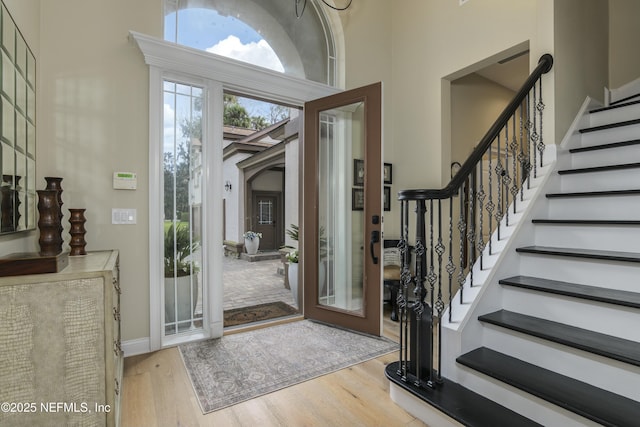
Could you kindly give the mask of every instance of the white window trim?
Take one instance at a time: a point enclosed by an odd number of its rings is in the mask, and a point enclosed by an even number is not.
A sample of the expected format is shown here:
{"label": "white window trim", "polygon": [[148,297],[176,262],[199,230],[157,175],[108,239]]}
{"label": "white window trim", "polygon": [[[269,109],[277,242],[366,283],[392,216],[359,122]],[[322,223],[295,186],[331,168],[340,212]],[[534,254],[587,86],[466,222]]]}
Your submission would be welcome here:
{"label": "white window trim", "polygon": [[[222,218],[222,203],[206,203],[223,198],[222,151],[222,102],[215,102],[216,98],[222,100],[223,91],[231,91],[300,108],[308,101],[340,92],[338,88],[294,77],[221,56],[179,45],[130,30],[130,40],[139,47],[150,70],[149,79],[149,228],[150,350],[154,351],[163,347],[178,344],[177,340],[163,339],[162,324],[162,296],[158,284],[162,279],[163,222],[162,187],[163,171],[162,167],[161,140],[163,125],[162,109],[163,101],[162,95],[163,79],[172,75],[198,81],[207,87],[207,137],[203,137],[204,179],[204,225],[203,236],[209,242],[222,242],[222,221],[215,218]],[[206,268],[207,285],[202,291],[209,310],[205,314],[204,332],[187,336],[186,340],[196,340],[222,336],[223,329],[222,308],[223,289],[222,272],[223,249],[221,244],[203,245],[203,264]],[[185,342],[185,335],[180,337],[181,342]]]}

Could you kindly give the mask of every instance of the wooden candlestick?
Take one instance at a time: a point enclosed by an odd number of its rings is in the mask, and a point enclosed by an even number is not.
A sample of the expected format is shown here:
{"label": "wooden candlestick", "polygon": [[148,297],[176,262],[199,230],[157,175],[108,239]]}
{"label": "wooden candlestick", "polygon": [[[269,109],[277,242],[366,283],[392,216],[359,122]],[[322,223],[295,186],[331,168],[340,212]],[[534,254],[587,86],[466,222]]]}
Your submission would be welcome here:
{"label": "wooden candlestick", "polygon": [[56,255],[62,252],[62,247],[63,241],[61,231],[58,197],[58,190],[37,190],[38,198],[38,210],[39,214],[38,227],[40,231],[39,242],[41,255]]}
{"label": "wooden candlestick", "polygon": [[69,221],[70,225],[70,229],[69,231],[71,236],[70,245],[70,255],[73,256],[86,255],[86,251],[85,249],[86,243],[85,238],[86,230],[84,226],[86,219],[84,215],[86,209],[73,209],[69,208],[70,216]]}

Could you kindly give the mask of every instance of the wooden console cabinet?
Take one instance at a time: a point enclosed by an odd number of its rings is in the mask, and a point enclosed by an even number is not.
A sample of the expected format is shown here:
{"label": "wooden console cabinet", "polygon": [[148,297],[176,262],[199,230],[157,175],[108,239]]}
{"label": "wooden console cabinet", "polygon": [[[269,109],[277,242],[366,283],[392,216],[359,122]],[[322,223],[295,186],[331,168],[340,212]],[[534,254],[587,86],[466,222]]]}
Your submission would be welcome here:
{"label": "wooden console cabinet", "polygon": [[123,360],[120,327],[120,289],[117,251],[96,251],[83,256],[70,257],[68,267],[57,273],[6,277],[0,278],[0,404],[4,405],[0,413],[0,425],[21,426],[69,425],[80,426],[119,426]]}

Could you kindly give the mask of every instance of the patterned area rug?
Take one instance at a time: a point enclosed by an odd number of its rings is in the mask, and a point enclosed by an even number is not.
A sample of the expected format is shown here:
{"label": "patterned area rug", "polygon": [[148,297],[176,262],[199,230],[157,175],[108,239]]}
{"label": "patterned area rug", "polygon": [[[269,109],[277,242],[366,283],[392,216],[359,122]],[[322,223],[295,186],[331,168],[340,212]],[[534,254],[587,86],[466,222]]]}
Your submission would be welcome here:
{"label": "patterned area rug", "polygon": [[263,395],[397,350],[398,344],[384,338],[378,338],[356,333],[307,320],[304,320],[247,332],[230,335],[217,339],[181,345],[179,349],[203,412],[207,413]]}
{"label": "patterned area rug", "polygon": [[224,312],[224,327],[235,326],[243,324],[261,321],[296,314],[297,310],[293,307],[281,301],[277,301],[275,302],[262,304],[248,307],[226,310]]}

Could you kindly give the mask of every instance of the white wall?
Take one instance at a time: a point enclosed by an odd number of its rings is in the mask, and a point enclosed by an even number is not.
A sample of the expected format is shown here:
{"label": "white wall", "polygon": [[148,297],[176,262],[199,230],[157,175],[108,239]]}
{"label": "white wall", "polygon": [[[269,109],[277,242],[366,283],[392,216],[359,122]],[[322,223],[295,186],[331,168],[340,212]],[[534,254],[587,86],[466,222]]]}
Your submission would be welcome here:
{"label": "white wall", "polygon": [[237,163],[251,156],[249,153],[238,153],[226,159],[223,164],[223,175],[225,183],[228,180],[231,184],[231,190],[223,193],[226,200],[225,204],[226,208],[225,216],[226,220],[225,229],[225,239],[237,242],[242,242],[242,231],[243,217],[240,212],[241,206],[244,206],[244,177],[237,165]]}
{"label": "white wall", "polygon": [[640,15],[640,3],[636,0],[609,0],[609,76],[609,88],[617,88],[627,83],[640,77],[640,55],[637,54],[640,41],[640,27],[638,24],[638,18]]}
{"label": "white wall", "polygon": [[[138,48],[128,41],[129,30],[162,37],[162,2],[158,0],[141,0],[133,2],[126,0],[58,0],[41,2],[40,50],[39,65],[40,69],[37,166],[38,176],[62,176],[64,208],[86,208],[87,250],[120,249],[120,266],[122,287],[122,301],[123,341],[149,336],[148,195],[149,122],[148,103],[148,70]],[[134,191],[112,190],[112,175],[114,171],[129,171],[138,173],[138,188]],[[137,225],[111,225],[111,208],[136,208],[138,221]]]}
{"label": "white wall", "polygon": [[451,161],[464,162],[499,115],[514,96],[514,92],[487,79],[476,74],[472,74],[456,80],[451,84],[451,120],[452,124],[451,135]]}

